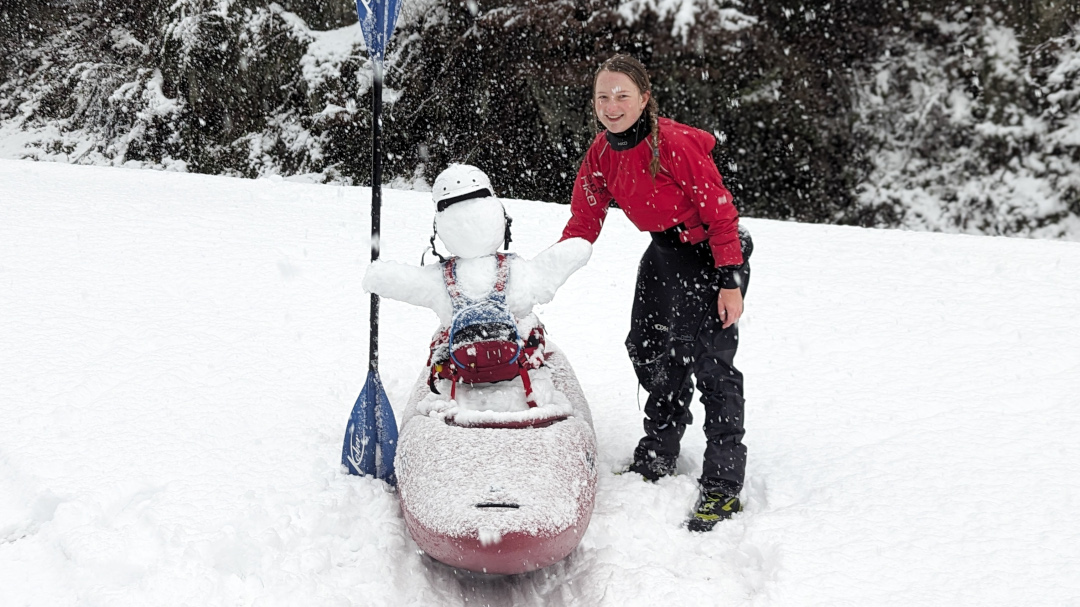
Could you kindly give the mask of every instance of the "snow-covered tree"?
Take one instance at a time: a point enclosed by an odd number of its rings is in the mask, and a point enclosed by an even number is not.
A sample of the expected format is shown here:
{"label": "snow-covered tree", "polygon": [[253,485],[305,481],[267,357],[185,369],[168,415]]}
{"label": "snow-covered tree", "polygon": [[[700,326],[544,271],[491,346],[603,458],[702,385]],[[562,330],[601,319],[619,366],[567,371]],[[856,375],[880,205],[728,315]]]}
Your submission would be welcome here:
{"label": "snow-covered tree", "polygon": [[[577,165],[596,129],[589,104],[595,66],[615,51],[632,53],[649,65],[662,114],[714,133],[719,141],[714,155],[743,213],[754,216],[838,223],[1080,238],[1076,121],[1079,5],[1058,0],[888,0],[874,4],[847,0],[407,0],[387,57],[383,167],[388,181],[419,186],[452,161],[481,165],[509,196],[566,202]],[[280,0],[9,0],[0,7],[0,155],[256,177],[275,173],[316,181],[367,183],[370,178],[370,68],[351,1]]]}
{"label": "snow-covered tree", "polygon": [[892,35],[888,47],[865,73],[858,89],[857,126],[873,171],[860,186],[860,200],[867,206],[880,205],[902,226],[920,229],[1080,238],[1080,123],[1075,122],[1080,103],[1080,31],[1074,30],[1029,47],[1022,32],[991,8],[968,6],[942,18],[924,14],[914,35]]}

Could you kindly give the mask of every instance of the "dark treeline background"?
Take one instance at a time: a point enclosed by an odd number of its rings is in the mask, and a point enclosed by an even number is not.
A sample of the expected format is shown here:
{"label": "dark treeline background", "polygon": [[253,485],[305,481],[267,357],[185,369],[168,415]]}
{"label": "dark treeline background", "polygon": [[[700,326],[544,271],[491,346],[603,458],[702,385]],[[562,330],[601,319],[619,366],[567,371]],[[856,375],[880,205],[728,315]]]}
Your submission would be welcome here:
{"label": "dark treeline background", "polygon": [[[750,216],[876,226],[1080,238],[1080,4],[1074,0],[989,0],[779,1],[418,0],[406,4],[388,56],[384,174],[403,185],[430,180],[450,161],[467,161],[484,168],[504,196],[566,202],[580,158],[596,130],[590,109],[590,85],[597,65],[615,51],[631,52],[649,66],[662,114],[718,135],[715,157],[743,213]],[[345,0],[0,0],[0,139],[20,142],[21,157],[247,176],[278,174],[362,185],[370,182],[370,66],[357,31],[354,4]]]}

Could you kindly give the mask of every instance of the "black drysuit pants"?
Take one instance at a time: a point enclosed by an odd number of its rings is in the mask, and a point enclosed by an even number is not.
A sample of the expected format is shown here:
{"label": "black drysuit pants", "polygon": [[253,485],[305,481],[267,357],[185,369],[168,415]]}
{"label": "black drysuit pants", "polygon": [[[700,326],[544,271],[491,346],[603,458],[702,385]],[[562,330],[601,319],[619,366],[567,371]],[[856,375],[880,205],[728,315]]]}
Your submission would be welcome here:
{"label": "black drysuit pants", "polygon": [[[676,231],[655,233],[640,262],[630,329],[626,346],[640,383],[649,394],[645,408],[644,435],[634,455],[637,460],[662,456],[674,461],[680,451],[680,442],[686,427],[693,419],[690,409],[695,383],[705,410],[704,430],[707,441],[700,484],[704,490],[737,495],[743,486],[747,448],[742,444],[744,412],[743,375],[733,366],[739,338],[737,324],[724,329],[716,307],[722,272],[713,267],[713,257],[707,242],[691,245],[679,242]],[[747,231],[739,229],[744,263],[736,272],[742,294],[746,295],[750,274],[749,258],[754,246]]]}

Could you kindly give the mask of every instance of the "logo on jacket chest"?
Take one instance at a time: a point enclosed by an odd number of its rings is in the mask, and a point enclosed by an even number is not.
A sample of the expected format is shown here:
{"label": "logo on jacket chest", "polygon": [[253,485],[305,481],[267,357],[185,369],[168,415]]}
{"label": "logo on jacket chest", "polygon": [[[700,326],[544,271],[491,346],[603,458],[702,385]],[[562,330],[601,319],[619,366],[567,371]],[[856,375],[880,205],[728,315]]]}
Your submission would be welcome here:
{"label": "logo on jacket chest", "polygon": [[637,166],[633,163],[620,163],[614,172],[614,179],[609,181],[609,190],[618,202],[625,201],[632,204],[650,203],[659,189],[659,183],[651,174],[647,167]]}

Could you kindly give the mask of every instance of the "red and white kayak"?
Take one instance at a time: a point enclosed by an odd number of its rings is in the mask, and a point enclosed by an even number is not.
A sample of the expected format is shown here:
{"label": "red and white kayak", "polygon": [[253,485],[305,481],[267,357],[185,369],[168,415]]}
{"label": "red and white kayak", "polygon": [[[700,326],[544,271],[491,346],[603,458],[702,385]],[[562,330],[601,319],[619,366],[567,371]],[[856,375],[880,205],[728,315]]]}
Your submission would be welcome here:
{"label": "red and white kayak", "polygon": [[595,436],[588,406],[572,368],[562,353],[549,340],[544,354],[545,366],[530,372],[538,407],[528,408],[520,380],[487,385],[459,386],[456,402],[430,392],[423,375],[402,417],[395,464],[400,502],[408,530],[420,549],[442,563],[472,571],[496,574],[515,574],[535,570],[561,561],[578,545],[589,523],[593,509],[597,481]]}

